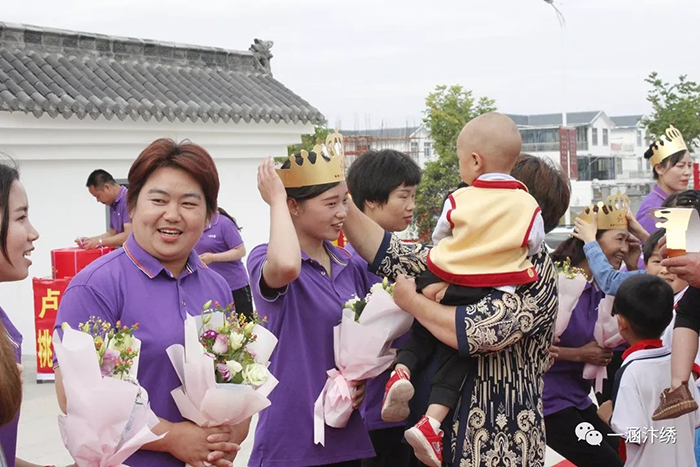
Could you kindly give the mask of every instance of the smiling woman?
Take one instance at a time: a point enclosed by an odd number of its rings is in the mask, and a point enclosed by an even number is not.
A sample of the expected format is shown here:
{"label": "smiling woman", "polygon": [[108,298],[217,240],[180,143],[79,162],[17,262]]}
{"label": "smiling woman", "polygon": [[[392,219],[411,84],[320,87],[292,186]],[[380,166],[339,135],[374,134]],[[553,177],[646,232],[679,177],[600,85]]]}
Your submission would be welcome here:
{"label": "smiling woman", "polygon": [[[202,263],[194,249],[212,215],[216,212],[219,181],[215,164],[205,149],[191,142],[178,144],[169,139],[159,139],[147,147],[134,162],[129,172],[129,189],[127,201],[134,230],[122,248],[106,255],[76,275],[63,296],[56,321],[58,330],[64,321],[74,328],[94,316],[115,326],[118,320],[125,326],[140,325],[134,336],[142,340],[138,377],[139,382],[150,394],[151,407],[161,422],[152,430],[158,434],[168,433],[163,439],[145,446],[126,461],[133,467],[151,466],[182,467],[186,463],[198,467],[207,461],[218,467],[230,466],[240,443],[247,434],[248,422],[236,427],[201,428],[183,419],[170,394],[181,383],[164,350],[172,344],[184,344],[184,321],[187,316],[200,314],[204,304],[211,299],[223,304],[231,302],[231,292],[225,280]],[[65,412],[66,405],[60,370],[56,368],[56,384],[59,403]]]}
{"label": "smiling woman", "polygon": [[[25,279],[28,275],[31,262],[28,257],[34,248],[33,243],[40,236],[29,221],[29,204],[27,194],[19,179],[19,173],[15,167],[0,162],[0,282],[18,281]],[[20,364],[22,336],[0,307],[0,427],[0,465],[4,460],[9,467],[14,467],[16,463],[31,467],[31,464],[15,459],[19,411],[22,398],[22,389],[18,364]]]}
{"label": "smiling woman", "polygon": [[[258,168],[258,188],[264,200],[270,207],[270,243],[257,246],[248,258],[252,292],[259,313],[267,319],[267,326],[280,340],[272,356],[270,370],[280,382],[270,396],[271,406],[260,414],[253,451],[248,465],[252,467],[269,466],[298,467],[328,465],[348,467],[360,466],[360,460],[373,457],[374,453],[367,430],[359,413],[354,410],[344,429],[326,429],[324,445],[314,444],[314,402],[322,391],[327,377],[326,372],[336,366],[334,359],[333,328],[341,321],[342,305],[353,296],[364,297],[370,289],[365,272],[357,263],[351,262],[348,253],[333,246],[331,241],[337,239],[347,215],[348,192],[339,155],[327,157],[319,153],[304,151],[301,155],[291,158],[276,173],[272,159],[267,160]],[[354,382],[353,405],[358,408],[364,396],[364,382]]]}

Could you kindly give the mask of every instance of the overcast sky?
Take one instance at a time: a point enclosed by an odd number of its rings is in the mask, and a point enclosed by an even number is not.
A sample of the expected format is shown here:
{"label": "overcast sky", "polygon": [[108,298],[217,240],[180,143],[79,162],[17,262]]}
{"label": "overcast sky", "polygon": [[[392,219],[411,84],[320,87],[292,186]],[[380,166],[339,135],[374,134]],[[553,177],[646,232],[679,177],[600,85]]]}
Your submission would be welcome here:
{"label": "overcast sky", "polygon": [[667,80],[676,80],[680,73],[700,82],[700,0],[555,0],[566,19],[566,28],[560,28],[553,8],[543,0],[462,0],[458,1],[374,0],[331,1],[249,0],[32,0],[25,2],[0,1],[0,21],[243,50],[247,50],[254,38],[274,40],[272,67],[274,76],[323,112],[331,125],[355,129],[412,125],[420,122],[426,95],[439,84],[460,84],[477,94],[494,98],[500,111],[525,114],[570,111],[603,110],[611,116],[648,112],[646,75],[655,69]]}

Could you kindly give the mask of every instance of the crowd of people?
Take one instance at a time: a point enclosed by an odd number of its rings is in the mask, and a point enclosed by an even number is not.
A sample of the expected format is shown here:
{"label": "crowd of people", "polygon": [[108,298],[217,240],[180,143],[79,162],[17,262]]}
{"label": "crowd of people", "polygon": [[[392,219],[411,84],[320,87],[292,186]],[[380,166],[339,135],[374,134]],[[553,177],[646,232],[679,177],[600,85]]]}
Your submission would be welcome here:
{"label": "crowd of people", "polygon": [[[112,324],[139,325],[135,335],[142,341],[138,377],[160,422],[152,430],[162,438],[145,445],[125,462],[131,466],[231,466],[245,437],[254,436],[250,467],[513,466],[544,466],[547,445],[577,466],[695,466],[700,443],[697,377],[700,373],[698,352],[700,252],[669,255],[664,230],[657,227],[659,209],[678,208],[700,210],[700,191],[687,190],[693,162],[679,132],[672,128],[646,151],[657,183],[634,217],[620,197],[590,208],[577,217],[573,234],[550,254],[543,239],[567,213],[571,189],[568,177],[549,161],[522,153],[520,134],[510,118],[492,111],[470,121],[459,134],[456,145],[462,186],[448,196],[435,220],[434,245],[404,242],[396,235],[411,225],[421,170],[410,157],[395,150],[369,151],[356,159],[346,174],[336,150],[302,151],[277,168],[270,157],[258,167],[258,190],[269,208],[270,240],[247,253],[236,220],[218,205],[220,175],[210,154],[198,144],[159,139],[143,150],[128,171],[128,188],[119,185],[109,173],[97,169],[86,181],[90,194],[110,208],[110,230],[102,235],[76,239],[81,248],[118,247],[74,276],[63,296],[56,321],[74,327],[94,316]],[[165,351],[170,345],[184,342],[184,318],[201,314],[205,302],[231,303],[247,317],[255,310],[278,340],[269,369],[278,381],[253,433],[249,433],[251,419],[234,426],[201,427],[183,417],[170,392],[182,384]],[[391,343],[398,353],[393,366],[373,379],[351,382],[352,413],[344,428],[325,427],[325,443],[314,443],[314,404],[335,362],[333,329],[339,323],[345,301],[363,296],[385,278],[394,283],[394,303],[416,319],[410,331]],[[29,200],[12,160],[0,165],[0,282],[26,280],[31,262],[27,257],[39,235],[29,222]],[[0,308],[0,465],[33,466],[15,455],[22,389],[20,360],[21,336]],[[586,278],[560,334],[555,335],[563,282],[578,275]],[[670,431],[674,442],[633,437],[634,430]],[[67,403],[59,362],[55,366],[57,399],[64,413]],[[600,336],[602,322],[613,322],[618,340],[602,342]],[[587,367],[600,368],[606,377],[599,388],[587,374]],[[342,231],[349,243],[344,249],[333,244]]]}

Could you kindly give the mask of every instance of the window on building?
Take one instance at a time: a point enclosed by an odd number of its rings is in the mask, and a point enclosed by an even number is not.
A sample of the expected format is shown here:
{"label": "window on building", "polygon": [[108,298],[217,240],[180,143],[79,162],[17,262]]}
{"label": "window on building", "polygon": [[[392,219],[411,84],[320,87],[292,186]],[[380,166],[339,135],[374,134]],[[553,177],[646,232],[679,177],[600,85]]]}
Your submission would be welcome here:
{"label": "window on building", "polygon": [[419,150],[419,143],[414,141],[412,141],[410,145],[410,152],[412,157],[416,156],[417,157]]}
{"label": "window on building", "polygon": [[603,132],[603,146],[608,146],[609,142],[608,135],[608,129],[603,129],[602,134]]}
{"label": "window on building", "polygon": [[637,146],[642,146],[642,132],[641,130],[637,130],[636,136],[637,142]]}
{"label": "window on building", "polygon": [[426,160],[429,160],[431,157],[432,147],[432,143],[430,142],[424,142],[424,156]]}
{"label": "window on building", "polygon": [[597,146],[598,144],[598,130],[597,128],[593,128],[591,129],[592,133],[592,144],[593,146]]}

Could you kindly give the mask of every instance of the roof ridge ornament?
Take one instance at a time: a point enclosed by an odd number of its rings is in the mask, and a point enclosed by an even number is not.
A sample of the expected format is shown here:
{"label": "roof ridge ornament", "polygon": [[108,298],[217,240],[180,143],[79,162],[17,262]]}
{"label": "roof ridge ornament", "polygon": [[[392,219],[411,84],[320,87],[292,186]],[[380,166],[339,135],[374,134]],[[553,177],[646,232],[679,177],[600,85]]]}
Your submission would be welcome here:
{"label": "roof ridge ornament", "polygon": [[262,39],[254,39],[254,43],[250,46],[249,51],[252,52],[256,60],[256,65],[258,65],[266,72],[271,74],[271,68],[270,61],[273,56],[270,50],[274,44],[274,42],[270,40],[260,40]]}

